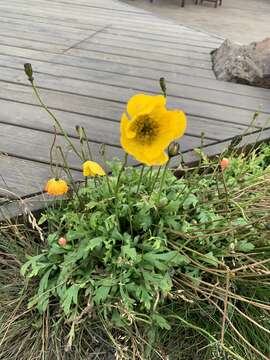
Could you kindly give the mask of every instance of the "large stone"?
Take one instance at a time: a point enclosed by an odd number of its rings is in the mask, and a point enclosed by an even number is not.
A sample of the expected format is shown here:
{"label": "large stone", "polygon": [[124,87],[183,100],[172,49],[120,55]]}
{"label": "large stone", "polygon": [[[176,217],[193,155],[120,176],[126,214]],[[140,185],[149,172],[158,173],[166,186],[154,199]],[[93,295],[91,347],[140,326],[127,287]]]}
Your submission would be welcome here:
{"label": "large stone", "polygon": [[222,80],[262,87],[270,88],[270,37],[260,42],[254,42],[248,45],[242,45],[226,40],[224,42],[220,47],[212,52],[213,69],[217,78]]}

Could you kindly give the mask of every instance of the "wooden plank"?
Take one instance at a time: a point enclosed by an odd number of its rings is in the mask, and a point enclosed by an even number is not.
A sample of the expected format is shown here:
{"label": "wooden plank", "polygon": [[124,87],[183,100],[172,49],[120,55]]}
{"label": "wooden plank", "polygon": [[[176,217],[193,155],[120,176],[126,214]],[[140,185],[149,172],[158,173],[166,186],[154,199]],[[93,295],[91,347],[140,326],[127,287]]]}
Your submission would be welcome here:
{"label": "wooden plank", "polygon": [[28,30],[37,31],[37,27],[38,28],[44,24],[47,26],[48,31],[50,31],[50,28],[53,27],[58,30],[66,30],[66,32],[69,32],[72,37],[79,33],[82,33],[88,30],[94,30],[96,31],[104,27],[103,25],[91,24],[78,24],[77,21],[69,22],[65,21],[60,17],[54,17],[53,14],[50,18],[42,16],[35,15],[35,21],[33,24],[33,17],[27,13],[22,13],[17,11],[13,13],[10,9],[4,8],[5,16],[0,15],[1,23],[13,23],[17,25],[26,26]]}
{"label": "wooden plank", "polygon": [[[87,115],[94,117],[120,119],[120,117],[125,108],[126,101],[122,102],[109,101],[99,98],[92,98],[85,96],[80,96],[76,94],[57,92],[52,90],[42,89],[41,93],[49,107],[60,110],[70,111],[69,112]],[[181,107],[187,114],[208,119],[214,119],[214,121],[218,115],[220,121],[221,120],[230,122],[237,118],[236,123],[248,126],[252,120],[253,112],[242,109],[236,109],[219,105],[185,99],[174,101],[171,98],[168,103],[170,108],[177,108]],[[5,99],[9,99],[15,101],[27,103],[37,103],[30,87],[26,86],[20,86],[16,84],[6,83],[4,88],[0,86],[0,98]],[[266,114],[261,114],[256,125],[260,125],[264,126],[269,116]]]}
{"label": "wooden plank", "polygon": [[[16,9],[16,12],[21,12],[13,7],[16,6],[21,8],[29,14],[33,15],[38,14],[49,15],[51,11],[56,15],[60,17],[69,19],[72,17],[76,17],[82,21],[82,22],[91,20],[91,22],[96,23],[96,20],[100,21],[104,23],[109,23],[122,21],[127,22],[127,15],[125,12],[115,11],[113,14],[112,11],[107,9],[95,8],[94,7],[87,9],[84,7],[80,7],[69,5],[68,7],[64,7],[60,4],[52,4],[48,7],[47,1],[32,0],[28,0],[26,4],[24,1],[17,0],[13,0],[11,4],[1,4],[1,8],[2,7],[12,10]],[[129,12],[128,17],[133,21],[140,24],[144,22],[151,21],[156,24],[161,23],[156,17],[149,13],[138,13],[140,14]],[[171,27],[171,22],[165,20],[161,20],[163,24],[168,24],[169,27]],[[89,18],[90,13],[94,18]]]}
{"label": "wooden plank", "polygon": [[[255,132],[251,134],[244,136],[241,142],[237,148],[244,150],[249,148],[257,144],[257,145],[263,142],[268,143],[270,139],[270,128],[261,131]],[[203,152],[210,158],[218,156],[222,153],[227,150],[232,140],[225,140],[215,144],[203,147]],[[186,152],[183,156],[185,163],[190,165],[198,162],[199,158],[197,154],[193,151],[189,151],[191,152]],[[172,165],[176,166],[179,160],[175,158]]]}
{"label": "wooden plank", "polygon": [[[157,81],[161,74],[159,70],[116,63],[104,60],[87,59],[78,57],[73,57],[65,55],[61,55],[53,58],[50,54],[46,54],[37,51],[25,50],[25,55],[29,55],[32,59],[43,60],[41,61],[32,61],[32,63],[43,67],[45,63],[51,63],[59,65],[58,68],[61,74],[68,68],[70,73],[75,77],[81,78],[80,73],[82,74],[86,71],[84,78],[92,78],[93,74],[92,70],[101,72],[106,79],[107,73],[116,78],[120,75],[121,78],[125,76],[138,78]],[[162,74],[166,79],[168,83],[173,83],[181,85],[189,85],[193,87],[198,87],[202,89],[214,89],[219,91],[234,94],[245,95],[259,99],[269,99],[269,89],[260,88],[211,79],[187,74],[162,71]],[[11,65],[20,66],[29,61],[29,57],[22,57],[23,53],[20,49],[16,49],[0,45],[0,59],[2,66]],[[12,57],[2,53],[11,51]],[[47,65],[46,69],[51,67]],[[198,75],[201,75],[200,70]]]}
{"label": "wooden plank", "polygon": [[[24,49],[3,45],[0,44],[0,54],[5,55],[3,54],[26,58],[27,58],[27,62],[31,61],[35,59],[39,60],[48,61],[55,63],[61,63],[71,65],[78,67],[91,68],[94,66],[94,68],[104,65],[104,73],[108,69],[117,72],[127,68],[127,72],[132,72],[130,69],[139,73],[142,71],[158,71],[157,80],[161,74],[170,74],[174,75],[179,74],[190,74],[190,68],[186,66],[171,64],[157,63],[154,61],[140,59],[140,61],[132,58],[95,52],[83,52],[80,57],[81,50],[76,50],[76,56],[52,53],[47,53],[36,50]],[[193,75],[215,79],[212,70],[209,70],[197,68],[192,68]]]}
{"label": "wooden plank", "polygon": [[[36,162],[9,156],[1,155],[0,158],[0,196],[4,198],[15,199],[40,192],[42,192],[45,184],[48,178],[52,177],[50,166],[45,164],[38,163]],[[77,179],[81,179],[82,177],[81,172],[72,171],[73,176]],[[62,171],[61,176],[65,177],[65,175]]]}
{"label": "wooden plank", "polygon": [[126,57],[130,57],[134,59],[138,62],[142,59],[143,60],[150,60],[155,59],[156,64],[160,63],[167,64],[180,65],[184,65],[190,68],[190,72],[192,72],[192,68],[194,67],[202,69],[206,69],[212,72],[212,64],[210,61],[210,55],[204,55],[192,53],[187,52],[183,51],[181,56],[172,55],[168,54],[162,54],[157,52],[145,51],[140,52],[140,49],[116,46],[105,44],[105,42],[99,43],[94,42],[94,38],[90,40],[92,41],[80,43],[78,46],[69,50],[66,54],[77,55],[77,48],[86,53],[89,52],[91,56],[92,51],[99,52],[111,55],[120,55]]}
{"label": "wooden plank", "polygon": [[[70,88],[72,82],[73,90],[80,94],[89,96],[94,95],[91,89],[94,87],[97,94],[101,93],[105,95],[106,91],[110,88],[114,91],[110,86],[115,86],[126,89],[132,89],[132,91],[154,93],[158,94],[160,91],[157,80],[151,80],[125,76],[118,74],[106,74],[102,71],[90,70],[73,68],[66,66],[39,62],[35,62],[35,68],[39,74],[38,81],[41,86],[58,90],[65,91]],[[268,100],[233,94],[220,92],[214,90],[198,88],[190,85],[180,85],[168,82],[167,85],[169,97],[176,98],[186,98],[208,102],[213,102],[223,105],[236,108],[247,109],[254,112],[259,111],[266,113],[270,113],[270,105]],[[17,82],[24,82],[25,77],[21,69],[23,64],[15,61],[13,66],[13,59],[2,59],[0,55],[0,66],[10,66],[14,69],[19,69],[8,73],[9,72],[0,73],[0,79],[5,80],[12,81],[14,75]],[[120,98],[119,101],[127,101]],[[61,80],[57,79],[61,76]],[[65,84],[61,85],[65,80]]]}
{"label": "wooden plank", "polygon": [[[132,22],[124,26],[122,22],[122,27],[118,24],[111,25],[109,29],[114,33],[119,34],[119,31],[122,35],[129,34],[133,36],[140,36],[140,38],[162,39],[169,43],[182,43],[187,42],[199,44],[202,46],[215,48],[224,40],[214,36],[210,36],[194,30],[188,32],[178,25],[178,30],[171,32],[165,36],[164,32],[160,32],[157,28],[154,33],[144,31],[148,31],[143,27],[132,27]],[[98,24],[89,23],[89,21],[82,23],[79,18],[71,22],[63,20],[63,16],[56,16],[52,13],[49,17],[45,15],[35,15],[34,29],[40,24],[45,24],[50,26],[54,25],[59,28],[59,27],[66,28],[67,30],[71,29],[90,30],[98,30],[104,27],[104,22]],[[1,22],[12,22],[16,21],[16,24],[32,24],[31,29],[33,28],[33,17],[26,12],[21,13],[21,9],[16,9],[14,13],[13,9],[8,9],[4,7],[5,16],[0,16]]]}
{"label": "wooden plank", "polygon": [[56,34],[53,36],[43,32],[39,32],[34,30],[30,31],[28,27],[24,27],[20,25],[15,24],[9,25],[11,24],[3,24],[3,22],[0,26],[1,36],[3,36],[11,38],[15,38],[19,39],[36,41],[43,42],[51,44],[63,45],[70,46],[86,38],[85,34],[79,38],[73,39],[69,38],[67,33],[60,36],[56,36]]}
{"label": "wooden plank", "polygon": [[[104,28],[104,24],[100,25],[88,25],[84,28],[80,28],[72,26],[67,22],[62,24],[52,23],[48,23],[48,19],[46,23],[46,18],[44,18],[44,21],[35,20],[33,23],[33,17],[28,15],[21,19],[6,17],[1,17],[0,28],[2,23],[5,25],[9,24],[12,29],[12,24],[23,27],[23,29],[50,34],[52,37],[55,33],[56,36],[62,35],[60,36],[67,36],[73,39],[82,39],[85,35],[87,31],[97,31]],[[2,11],[7,11],[3,7]],[[0,4],[0,10],[1,8],[1,2]]]}
{"label": "wooden plank", "polygon": [[145,10],[135,7],[133,7],[129,5],[122,2],[115,1],[109,0],[110,1],[101,0],[103,1],[97,0],[91,0],[91,2],[88,1],[90,0],[81,1],[83,0],[76,0],[75,4],[73,0],[47,0],[53,3],[73,5],[75,5],[74,4],[80,7],[93,7],[110,10],[113,11],[124,11],[133,12],[139,14],[145,14],[149,13]]}
{"label": "wooden plank", "polygon": [[[29,160],[33,160],[40,162],[50,163],[49,152],[49,147],[53,140],[53,134],[31,128],[26,128],[22,126],[18,126],[4,123],[0,123],[1,140],[0,147],[0,152],[6,153],[12,156],[21,157]],[[183,151],[187,151],[200,145],[200,139],[196,137],[186,135],[180,139],[181,147]],[[116,146],[106,145],[106,151],[110,158],[111,159],[115,157],[121,159],[123,159],[124,154],[122,149]],[[80,170],[81,166],[77,157],[73,152],[68,152],[68,160],[71,167],[76,170]],[[95,143],[91,147],[93,158],[97,161],[101,161],[100,156],[100,144]],[[57,138],[57,143],[63,147],[67,147],[67,143],[64,137],[59,135]],[[86,131],[91,139],[91,133],[86,125]],[[75,137],[74,142],[75,146],[79,146],[78,140]],[[104,134],[104,141],[106,144],[106,139],[107,131]],[[206,139],[206,143],[213,143],[213,141]],[[131,159],[130,159],[130,164],[135,162]],[[16,132],[16,138],[13,137]],[[80,124],[77,123],[73,125],[80,125]],[[52,132],[52,126],[50,131]]]}
{"label": "wooden plank", "polygon": [[[175,35],[179,32],[188,34],[192,34],[196,33],[206,39],[211,37],[207,34],[204,34],[198,31],[191,30],[168,21],[159,19],[151,14],[143,17],[141,13],[138,17],[131,14],[129,16],[123,15],[119,12],[113,16],[109,13],[101,10],[88,12],[83,9],[73,8],[72,7],[64,8],[61,6],[55,6],[48,9],[46,1],[44,2],[35,0],[33,1],[27,0],[27,6],[24,2],[18,0],[13,4],[17,4],[18,7],[22,7],[30,14],[34,16],[42,14],[50,17],[52,12],[56,15],[70,21],[75,18],[76,18],[89,23],[89,19],[91,19],[91,24],[118,24],[120,23],[128,27],[131,22],[139,28],[141,27],[151,29],[158,29],[162,28],[161,24],[165,25],[168,35],[172,33]],[[88,18],[90,14],[92,18]]]}
{"label": "wooden plank", "polygon": [[35,41],[19,38],[4,36],[5,35],[0,35],[0,44],[3,45],[7,45],[13,47],[18,47],[24,49],[30,49],[48,52],[57,53],[62,53],[62,52],[70,47],[68,44],[59,45],[57,44],[53,44],[45,42]]}
{"label": "wooden plank", "polygon": [[[105,51],[110,51],[109,47],[103,47],[99,46],[99,51],[95,51],[93,45],[91,50],[77,49],[79,48],[69,50],[66,54],[73,56],[89,59],[97,59],[109,61],[122,64],[128,64],[128,65],[159,70],[162,74],[163,71],[172,72],[178,72],[198,74],[200,73],[203,77],[214,78],[215,76],[213,72],[208,65],[204,65],[204,67],[199,67],[199,61],[191,60],[183,58],[175,63],[171,63],[164,61],[156,61],[152,57],[146,58],[140,55],[136,58],[137,57],[128,56],[123,54],[121,55],[117,54],[117,50],[115,53],[109,53]],[[97,45],[95,48],[97,49]]]}
{"label": "wooden plank", "polygon": [[[183,43],[179,40],[178,43],[171,44],[165,41],[154,41],[151,39],[142,38],[138,39],[131,36],[125,36],[114,34],[107,33],[110,28],[107,28],[107,30],[101,31],[91,38],[91,42],[99,43],[114,46],[120,46],[125,48],[138,49],[144,51],[150,51],[157,52],[163,54],[180,56],[184,56],[185,53],[189,54],[191,52],[196,58],[203,59],[207,58],[209,62],[209,53],[213,50],[214,46],[208,47],[204,47],[199,44],[195,45]],[[84,44],[88,42],[87,40]],[[207,56],[206,58],[205,53]]]}
{"label": "wooden plank", "polygon": [[218,47],[224,40],[213,38],[205,39],[200,36],[198,37],[196,33],[192,35],[183,33],[177,35],[173,35],[169,36],[163,33],[156,33],[144,32],[142,28],[141,32],[137,29],[132,29],[117,27],[114,25],[109,28],[104,30],[103,29],[103,33],[114,35],[121,36],[128,38],[136,39],[140,40],[142,39],[151,41],[154,43],[165,43],[169,46],[175,46],[180,43],[183,44],[202,47],[208,48],[212,49]]}
{"label": "wooden plank", "polygon": [[[169,30],[166,24],[166,35],[168,39],[172,39],[176,40],[180,35],[180,37],[184,36],[188,39],[199,40],[203,42],[211,42],[216,40],[218,42],[222,41],[222,38],[214,35],[210,35],[203,32],[192,29],[188,29],[182,26],[176,24],[173,30]],[[127,24],[123,22],[116,24],[112,24],[111,28],[115,30],[115,29],[119,29],[123,31],[131,31],[136,33],[145,34],[146,36],[151,35],[164,35],[164,31],[162,26],[151,26],[151,23],[144,26],[140,26],[136,25],[131,22]]]}
{"label": "wooden plank", "polygon": [[[166,25],[166,27],[168,32],[170,28],[170,33],[175,35],[175,32],[178,31],[184,32],[188,35],[189,34],[196,34],[197,36],[201,36],[205,38],[212,38],[208,34],[204,34],[197,31],[192,31],[184,27],[181,27],[177,25],[173,25],[169,22],[162,20],[162,24]],[[155,16],[149,15],[143,20],[141,14],[139,18],[132,17],[132,21],[135,22],[142,21],[144,28],[149,24],[151,24],[151,28],[156,25],[156,29],[160,28],[161,19],[157,20]],[[126,23],[128,27],[130,23],[130,17],[127,22],[125,17],[120,19],[113,16],[113,20],[115,20],[116,24],[122,23]],[[111,15],[108,17],[108,12],[102,14],[103,17],[99,18],[99,19],[103,24],[108,22],[108,19],[112,22]],[[35,11],[34,15],[36,16],[39,10],[36,5],[37,3],[36,0],[31,9],[27,9],[28,13],[32,10]],[[86,16],[85,12],[79,11],[81,12],[75,15],[81,19],[84,17],[81,15],[85,15],[85,21],[89,22],[89,17]],[[63,16],[66,16],[66,19],[70,19],[71,12],[68,12],[68,14],[63,14],[63,8],[61,8],[61,15],[59,12],[59,17],[63,18]],[[100,9],[99,9],[98,13],[93,13],[91,12],[94,17],[96,22],[97,17],[101,14]],[[46,9],[46,4],[44,7],[42,4],[43,10]],[[75,16],[74,11],[72,13],[73,17]],[[39,4],[39,9],[41,6],[41,1]],[[56,9],[54,9],[53,13],[56,13]],[[19,4],[19,2],[17,7],[21,7]],[[23,5],[25,6],[25,2]]]}
{"label": "wooden plank", "polygon": [[[250,106],[249,102],[254,102],[254,106],[258,105],[258,109],[261,113],[256,124],[264,126],[269,115],[270,109],[268,102],[263,99],[258,103],[255,99],[238,96],[238,101],[231,104],[218,104],[219,98],[215,99],[216,103],[207,102],[211,93],[210,90],[205,90],[204,93],[198,90],[190,88],[190,98],[188,92],[188,87],[183,87],[177,90],[182,95],[178,97],[174,94],[168,98],[169,107],[174,108],[181,108],[188,114],[240,124],[248,126],[251,122],[256,109],[246,109],[245,107]],[[38,85],[42,88],[50,90],[56,90],[69,95],[69,97],[78,98],[80,104],[87,103],[89,98],[94,98],[103,101],[108,101],[121,103],[125,104],[131,96],[138,92],[131,88],[127,88],[96,83],[61,77],[49,76],[50,75],[39,74],[38,79]],[[23,71],[12,70],[12,72],[0,72],[0,79],[7,81],[15,81],[27,84]],[[235,95],[225,94],[229,101],[234,101]],[[25,86],[22,92],[22,99],[24,92],[29,92]],[[237,107],[240,100],[244,103]],[[2,98],[8,98],[4,95],[1,95]],[[158,85],[156,93],[159,93]],[[204,95],[208,91],[210,95]],[[77,94],[84,95],[79,97]],[[171,95],[171,91],[167,93]],[[213,96],[216,94],[213,91]]]}
{"label": "wooden plank", "polygon": [[[74,114],[64,111],[54,110],[54,113],[60,121],[65,130],[72,136],[76,136],[75,126],[79,125],[86,128],[89,139],[94,142],[101,143],[105,142],[110,145],[120,146],[119,127],[120,112],[118,118],[110,119],[98,118],[87,115]],[[40,107],[22,103],[14,105],[14,101],[4,100],[0,99],[1,116],[0,123],[10,124],[51,132],[52,132],[52,122],[45,111]],[[247,130],[246,126],[235,124],[222,125],[222,132],[220,131],[221,125],[218,121],[205,119],[200,117],[188,116],[188,121],[186,133],[190,135],[200,137],[203,131],[205,134],[205,138],[211,140],[222,140],[239,134]]]}
{"label": "wooden plank", "polygon": [[[15,126],[8,124],[0,124],[1,138],[0,151],[9,155],[10,156],[47,164],[50,164],[50,147],[53,141],[53,135],[42,131]],[[67,158],[68,163],[72,169],[80,171],[81,169],[81,162],[77,155],[72,152],[66,140],[63,136],[57,135],[56,144],[61,146]],[[122,149],[108,145],[106,147],[106,151],[109,155],[111,159],[115,157],[123,160],[124,154]],[[100,146],[96,145],[91,147],[92,154],[95,161],[102,162],[100,154]],[[74,144],[79,148],[79,142],[77,139],[73,139]],[[54,158],[55,163],[62,163],[61,159],[57,158]],[[130,164],[135,164],[134,160],[130,158]],[[14,133],[16,133],[16,138],[14,138]],[[103,164],[104,168],[105,164]]]}
{"label": "wooden plank", "polygon": [[[87,115],[79,115],[64,111],[54,110],[54,114],[60,120],[61,124],[67,133],[74,137],[78,137],[74,126],[79,125],[85,127],[87,131],[88,138],[93,142],[97,143],[96,147],[105,142],[109,145],[116,146],[120,146],[120,140],[119,131],[120,133],[119,119],[112,120],[94,117]],[[29,104],[18,103],[11,101],[0,99],[0,104],[1,112],[0,123],[15,125],[31,129],[35,129],[47,132],[53,133],[53,121],[44,110],[43,108]]]}
{"label": "wooden plank", "polygon": [[5,221],[13,219],[24,216],[28,217],[27,216],[30,211],[35,215],[39,211],[43,212],[47,208],[55,203],[55,198],[44,193],[37,195],[33,195],[29,197],[25,198],[19,200],[7,201],[0,206],[0,221]]}

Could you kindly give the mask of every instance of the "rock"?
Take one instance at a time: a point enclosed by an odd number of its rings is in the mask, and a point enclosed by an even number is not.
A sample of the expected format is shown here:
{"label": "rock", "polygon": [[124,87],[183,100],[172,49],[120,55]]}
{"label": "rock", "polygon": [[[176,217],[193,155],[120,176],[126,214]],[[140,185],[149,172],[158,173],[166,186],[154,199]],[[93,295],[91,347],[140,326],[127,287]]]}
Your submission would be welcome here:
{"label": "rock", "polygon": [[234,82],[267,88],[270,88],[270,38],[267,38],[260,42],[254,42],[248,45],[242,45],[234,43],[229,40],[225,40],[223,44],[217,49],[212,52],[213,69],[217,78],[221,80]]}

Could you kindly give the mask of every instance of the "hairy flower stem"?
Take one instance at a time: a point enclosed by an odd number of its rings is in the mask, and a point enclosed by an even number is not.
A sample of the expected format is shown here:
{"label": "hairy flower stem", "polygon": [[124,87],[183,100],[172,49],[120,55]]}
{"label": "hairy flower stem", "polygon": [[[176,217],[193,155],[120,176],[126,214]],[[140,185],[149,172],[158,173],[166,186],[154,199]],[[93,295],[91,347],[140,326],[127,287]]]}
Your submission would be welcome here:
{"label": "hairy flower stem", "polygon": [[141,169],[139,180],[136,193],[137,195],[139,192],[142,181],[144,171],[145,167],[145,165],[143,165]]}
{"label": "hairy flower stem", "polygon": [[165,179],[167,172],[170,161],[170,157],[166,164],[164,168],[164,169],[161,180],[159,191],[157,202],[159,203],[162,190],[164,185]]}
{"label": "hairy flower stem", "polygon": [[121,176],[127,164],[128,155],[129,154],[125,153],[124,161],[118,175],[117,180],[115,193],[115,197],[117,198],[119,189],[120,188],[120,184]]}
{"label": "hairy flower stem", "polygon": [[57,146],[56,148],[59,152],[63,160],[64,167],[63,167],[70,180],[70,181],[77,196],[79,197],[78,194],[78,189],[76,184],[74,180],[70,171],[69,166],[66,160],[66,158],[61,147],[62,146]]}
{"label": "hairy flower stem", "polygon": [[56,171],[54,171],[53,162],[53,153],[56,141],[56,139],[57,135],[55,125],[54,128],[54,136],[52,144],[50,148],[50,165],[51,171],[54,177],[58,178],[59,177],[58,174],[58,168],[57,164],[55,165]]}
{"label": "hairy flower stem", "polygon": [[152,183],[152,185],[150,181],[151,186],[150,189],[149,194],[149,198],[150,198],[154,189],[155,183],[156,185],[157,180],[159,177],[160,172],[162,167],[160,166],[158,169],[157,173]]}
{"label": "hairy flower stem", "polygon": [[33,78],[30,82],[34,91],[35,94],[40,104],[43,108],[49,115],[54,121],[61,133],[69,144],[76,155],[81,159],[82,159],[82,157],[70,139],[68,135],[56,117],[49,109],[45,103],[43,101],[34,82]]}
{"label": "hairy flower stem", "polygon": [[[106,158],[105,148],[105,144],[102,144],[100,151],[100,154],[103,160],[104,165],[106,166],[107,159]],[[105,175],[108,188],[110,194],[112,195],[113,193],[110,182],[110,179],[108,174],[106,170]]]}
{"label": "hairy flower stem", "polygon": [[87,136],[86,132],[84,127],[81,127],[84,137],[85,142],[86,142],[88,153],[90,160],[93,160],[93,158],[91,150]]}

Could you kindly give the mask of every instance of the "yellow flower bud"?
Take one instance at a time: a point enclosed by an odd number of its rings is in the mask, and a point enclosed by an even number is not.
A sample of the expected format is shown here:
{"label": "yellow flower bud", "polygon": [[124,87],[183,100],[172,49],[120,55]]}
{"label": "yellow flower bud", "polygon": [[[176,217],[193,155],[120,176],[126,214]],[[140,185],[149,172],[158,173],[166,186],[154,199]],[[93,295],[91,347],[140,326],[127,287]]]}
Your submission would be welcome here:
{"label": "yellow flower bud", "polygon": [[105,172],[101,166],[97,163],[93,161],[85,161],[83,165],[83,175],[86,176],[104,176],[105,174]]}

